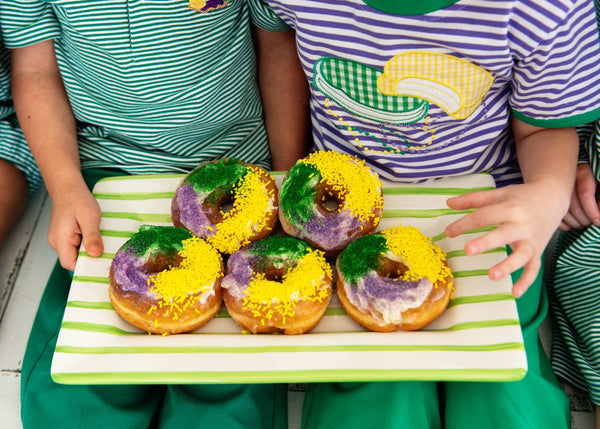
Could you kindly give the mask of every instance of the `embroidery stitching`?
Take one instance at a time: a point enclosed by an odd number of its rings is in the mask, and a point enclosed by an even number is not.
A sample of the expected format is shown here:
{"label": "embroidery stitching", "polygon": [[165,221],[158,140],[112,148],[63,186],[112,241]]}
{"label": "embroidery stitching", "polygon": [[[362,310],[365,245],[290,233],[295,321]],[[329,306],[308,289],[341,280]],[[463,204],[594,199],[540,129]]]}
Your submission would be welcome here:
{"label": "embroidery stitching", "polygon": [[470,116],[481,103],[482,99],[492,86],[493,76],[482,68],[464,60],[444,54],[415,51],[396,55],[385,64],[383,73],[378,79],[377,84],[382,93],[389,95],[418,97],[437,105],[452,117],[458,119],[464,119]]}
{"label": "embroidery stitching", "polygon": [[223,8],[227,6],[230,0],[189,0],[188,5],[190,9],[203,13],[206,13]]}
{"label": "embroidery stitching", "polygon": [[[362,150],[376,154],[402,154],[428,150],[436,138],[435,121],[429,114],[430,103],[435,104],[449,116],[459,120],[466,119],[481,105],[483,98],[493,83],[493,76],[485,70],[465,60],[444,54],[414,51],[399,54],[388,60],[382,70],[351,60],[334,57],[321,57],[314,64],[313,85],[325,96],[324,105],[328,114],[332,116],[337,128],[348,133],[350,139]],[[420,143],[410,142],[411,137],[402,135],[393,128],[400,126],[406,127],[413,124],[429,135],[417,139]],[[375,124],[349,124],[340,110],[348,113],[359,121],[366,120]],[[379,129],[368,129],[378,124]]]}

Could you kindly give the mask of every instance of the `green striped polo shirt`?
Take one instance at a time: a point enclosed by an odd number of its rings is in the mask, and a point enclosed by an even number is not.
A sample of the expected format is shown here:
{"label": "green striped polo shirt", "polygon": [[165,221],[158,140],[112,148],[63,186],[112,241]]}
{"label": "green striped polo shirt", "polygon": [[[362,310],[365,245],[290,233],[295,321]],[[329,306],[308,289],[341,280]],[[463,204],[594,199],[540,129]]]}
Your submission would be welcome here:
{"label": "green striped polo shirt", "polygon": [[250,29],[248,5],[245,0],[209,1],[214,7],[206,7],[204,12],[189,9],[187,0],[154,1],[150,0],[2,0],[0,21],[5,45],[10,48],[17,48],[54,38],[58,63],[78,125],[80,155],[83,168],[102,167],[117,167],[134,174],[187,171],[205,160],[233,156],[269,168],[269,154],[256,78],[255,59]]}

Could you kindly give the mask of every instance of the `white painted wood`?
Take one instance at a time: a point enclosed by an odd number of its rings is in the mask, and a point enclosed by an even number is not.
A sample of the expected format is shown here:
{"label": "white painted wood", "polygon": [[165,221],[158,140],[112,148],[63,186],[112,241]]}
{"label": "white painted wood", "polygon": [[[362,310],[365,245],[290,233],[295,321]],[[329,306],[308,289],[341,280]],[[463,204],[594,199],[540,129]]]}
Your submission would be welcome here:
{"label": "white painted wood", "polygon": [[302,407],[304,396],[304,391],[299,391],[290,390],[288,393],[288,429],[301,429],[301,419]]}
{"label": "white painted wood", "polygon": [[595,421],[595,416],[593,413],[583,412],[572,412],[572,429],[594,429]]}
{"label": "white painted wood", "polygon": [[7,238],[0,254],[0,321],[1,321],[21,266],[21,262],[28,250],[30,239],[37,226],[41,210],[47,199],[47,194],[45,189],[40,189],[30,200],[27,207],[20,220],[15,226]]}
{"label": "white painted wood", "polygon": [[21,429],[19,394],[20,388],[20,374],[0,372],[0,416],[1,422],[0,424],[3,429]]}
{"label": "white painted wood", "polygon": [[47,246],[46,237],[50,216],[50,202],[45,189],[40,189],[30,201],[25,212],[6,241],[0,258],[0,412],[2,429],[21,429],[20,410],[20,387],[22,358],[38,304],[51,268],[56,258],[55,253]]}
{"label": "white painted wood", "polygon": [[39,220],[32,232],[29,246],[20,266],[14,286],[0,326],[0,370],[13,371],[20,370],[27,340],[41,296],[52,268],[56,260],[56,254],[47,244],[46,238],[50,217],[50,203],[48,198],[41,207]]}

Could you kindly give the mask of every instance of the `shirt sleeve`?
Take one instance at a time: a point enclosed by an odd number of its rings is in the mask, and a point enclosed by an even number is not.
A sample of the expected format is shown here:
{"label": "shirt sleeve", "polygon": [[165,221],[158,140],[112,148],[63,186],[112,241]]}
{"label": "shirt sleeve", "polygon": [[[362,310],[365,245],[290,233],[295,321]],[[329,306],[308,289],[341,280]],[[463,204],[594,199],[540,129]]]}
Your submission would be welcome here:
{"label": "shirt sleeve", "polygon": [[288,25],[281,19],[277,15],[270,7],[267,0],[248,0],[250,6],[251,16],[253,23],[263,30],[274,32],[282,32],[289,29]]}
{"label": "shirt sleeve", "polygon": [[43,41],[60,37],[61,33],[60,25],[55,16],[51,6],[48,2],[33,0],[0,0],[0,25],[2,29],[2,35],[4,43],[7,48],[18,48],[34,44]]}
{"label": "shirt sleeve", "polygon": [[[593,3],[589,0],[574,0],[562,19],[524,56],[516,59],[513,80],[513,91],[509,101],[514,115],[524,122],[540,127],[551,128],[567,127],[583,124],[600,118],[600,74],[597,69],[600,62],[600,40],[596,23]],[[518,38],[523,45],[527,39],[527,24],[535,25],[531,17],[524,17],[523,22],[528,21],[522,27]]]}

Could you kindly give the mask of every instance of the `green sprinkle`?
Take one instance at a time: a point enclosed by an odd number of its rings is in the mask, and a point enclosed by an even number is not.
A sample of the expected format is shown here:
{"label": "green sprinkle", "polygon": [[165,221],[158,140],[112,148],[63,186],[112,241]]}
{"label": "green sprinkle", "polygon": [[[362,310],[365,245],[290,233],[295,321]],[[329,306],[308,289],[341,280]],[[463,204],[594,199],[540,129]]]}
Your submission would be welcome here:
{"label": "green sprinkle", "polygon": [[170,254],[177,254],[182,248],[182,241],[192,238],[192,234],[184,228],[171,226],[141,225],[138,232],[133,235],[130,240],[126,242],[124,249],[132,252],[137,256],[143,256],[149,248],[157,248],[161,253]]}
{"label": "green sprinkle", "polygon": [[218,201],[222,196],[231,192],[232,185],[238,182],[246,173],[247,167],[241,161],[231,158],[227,158],[214,162],[208,162],[195,169],[186,177],[185,181],[193,186],[195,191],[201,194],[211,192],[211,197]]}
{"label": "green sprinkle", "polygon": [[317,167],[313,165],[299,162],[291,168],[286,179],[283,184],[280,194],[281,207],[286,217],[291,220],[293,224],[300,223],[305,224],[314,212],[316,204],[314,200],[316,195],[316,187],[321,179],[321,175]]}
{"label": "green sprinkle", "polygon": [[256,267],[260,270],[267,266],[276,265],[287,266],[296,264],[301,258],[313,249],[304,241],[293,237],[283,236],[269,236],[256,242],[249,247],[248,251],[257,257],[255,261]]}
{"label": "green sprinkle", "polygon": [[346,249],[339,255],[339,259],[338,266],[346,282],[351,285],[356,285],[359,279],[365,276],[371,271],[381,265],[382,259],[382,254],[386,252],[386,237],[381,233],[375,233],[366,235],[348,245]]}

